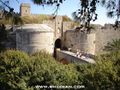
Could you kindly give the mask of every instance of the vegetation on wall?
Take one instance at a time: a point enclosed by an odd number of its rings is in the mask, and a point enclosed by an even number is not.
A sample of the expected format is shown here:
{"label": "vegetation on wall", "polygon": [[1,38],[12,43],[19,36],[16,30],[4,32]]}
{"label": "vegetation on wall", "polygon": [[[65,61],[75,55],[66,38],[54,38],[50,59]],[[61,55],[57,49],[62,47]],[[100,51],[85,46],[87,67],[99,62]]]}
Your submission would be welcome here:
{"label": "vegetation on wall", "polygon": [[23,23],[21,17],[20,17],[16,15],[17,16],[11,17],[13,16],[8,16],[4,17],[1,19],[0,20],[0,24],[4,24],[4,25],[8,24],[11,25],[16,24],[14,25],[21,24]]}
{"label": "vegetation on wall", "polygon": [[63,16],[63,21],[73,21],[67,16]]}
{"label": "vegetation on wall", "polygon": [[116,40],[111,41],[113,42],[108,42],[104,49],[105,51],[110,52],[116,52],[120,51],[120,39],[116,39]]}
{"label": "vegetation on wall", "polygon": [[29,16],[22,16],[21,18],[23,22],[23,24],[27,24],[38,23],[42,23],[44,19],[45,20],[50,20],[48,19],[50,18],[45,15],[38,15],[34,16],[33,15]]}
{"label": "vegetation on wall", "polygon": [[[53,57],[45,52],[39,52],[32,55],[29,55],[23,52],[14,50],[8,50],[0,53],[0,90],[34,90],[36,85],[73,85],[83,85],[85,86],[85,90],[119,90],[120,88],[120,54],[119,45],[120,47],[119,39],[118,41],[114,41],[114,42],[110,44],[110,43],[105,47],[108,52],[107,54],[102,55],[98,57],[96,57],[96,62],[98,62],[94,65],[88,64],[83,65],[77,64],[72,64],[64,65],[58,62],[57,63]],[[79,11],[83,10],[87,10],[82,13],[83,14],[90,9],[88,4],[88,0],[87,0],[81,0],[83,8]],[[33,17],[24,17],[26,21],[23,22],[28,23],[29,23],[30,19],[32,23],[33,20],[37,23],[42,23],[38,21]],[[91,7],[93,6],[93,11],[91,11],[92,13],[95,12],[96,4],[97,0],[89,0],[93,5],[91,5]],[[36,0],[37,3],[42,4],[42,1],[44,0]],[[42,21],[43,19],[43,17],[39,19]],[[44,19],[49,19],[46,17],[44,17]],[[60,0],[61,4],[63,0]],[[105,0],[101,0],[104,1],[105,3]],[[112,1],[114,0],[110,0]]]}
{"label": "vegetation on wall", "polygon": [[[96,11],[98,6],[101,5],[107,9],[107,16],[110,17],[114,17],[116,18],[116,22],[117,22],[115,26],[118,24],[120,13],[120,8],[119,10],[120,4],[120,0],[79,0],[79,5],[80,3],[78,10],[77,9],[74,13],[73,11],[73,18],[78,21],[86,27],[89,27],[91,21],[93,21],[97,20],[98,16],[98,13]],[[54,5],[52,4],[56,5],[57,9],[56,7],[57,10],[61,4],[65,2],[63,1],[68,1],[66,0],[31,0],[36,4],[45,6],[43,5]]]}
{"label": "vegetation on wall", "polygon": [[[14,23],[15,24],[33,24],[31,23],[41,24],[44,22],[42,21],[49,20],[54,20],[54,17],[51,15],[46,15],[42,14],[34,15],[35,14],[28,16],[24,16],[17,18],[18,17],[14,18],[14,22],[13,22],[13,18],[12,17],[10,18],[4,18],[1,20],[0,21],[1,24],[8,24],[12,25]],[[73,22],[69,17],[65,16],[63,16],[63,21],[69,21]]]}
{"label": "vegetation on wall", "polygon": [[[104,6],[107,10],[107,16],[110,17],[115,17],[116,19],[115,26],[118,27],[119,21],[120,11],[119,6],[120,8],[120,0],[79,0],[80,3],[78,4],[80,4],[78,10],[77,9],[74,13],[73,11],[73,16],[75,20],[79,21],[81,23],[86,27],[89,28],[90,22],[93,21],[97,20],[98,14],[96,11],[99,5],[100,5]],[[57,10],[58,10],[60,5],[64,3],[64,1],[68,1],[66,0],[30,0],[34,2],[34,4],[45,6],[48,5],[56,5],[56,9],[54,13],[55,17],[57,14]],[[6,6],[8,10],[9,9],[10,10],[6,12],[8,12],[13,13],[14,11],[14,9],[9,6],[9,4],[10,0],[0,0],[1,5],[0,9],[4,11],[6,11],[6,8],[5,8]],[[20,0],[16,0],[17,2]],[[4,15],[6,14],[5,12]]]}

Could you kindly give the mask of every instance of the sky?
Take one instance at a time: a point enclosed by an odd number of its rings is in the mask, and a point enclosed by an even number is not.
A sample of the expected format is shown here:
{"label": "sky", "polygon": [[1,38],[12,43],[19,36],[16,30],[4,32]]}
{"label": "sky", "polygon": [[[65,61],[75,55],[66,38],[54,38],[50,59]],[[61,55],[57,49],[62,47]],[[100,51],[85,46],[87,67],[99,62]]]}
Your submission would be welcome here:
{"label": "sky", "polygon": [[[31,7],[31,13],[34,14],[50,14],[50,15],[54,13],[55,9],[55,6],[46,6],[44,7],[39,5],[35,5],[32,1],[33,0],[18,0],[18,2],[15,0],[10,0],[10,6],[15,9],[13,10],[16,12],[20,12],[20,4],[23,3],[30,3]],[[58,15],[66,15],[71,18],[72,18],[72,12],[76,11],[79,7],[80,6],[79,1],[81,0],[67,0],[62,4],[61,5],[58,11]],[[94,22],[91,23],[104,25],[105,23],[109,24],[107,23],[114,23],[115,21],[116,20],[112,18],[112,19],[107,17],[106,14],[106,9],[100,6],[98,6],[97,11],[98,15],[98,19]]]}

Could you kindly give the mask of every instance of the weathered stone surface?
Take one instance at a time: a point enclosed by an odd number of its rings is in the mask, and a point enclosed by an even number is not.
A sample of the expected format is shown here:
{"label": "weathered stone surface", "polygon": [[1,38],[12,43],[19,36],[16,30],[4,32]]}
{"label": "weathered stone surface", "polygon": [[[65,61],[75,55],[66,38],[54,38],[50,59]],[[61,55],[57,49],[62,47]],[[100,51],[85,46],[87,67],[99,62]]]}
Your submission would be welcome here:
{"label": "weathered stone surface", "polygon": [[17,28],[16,35],[16,48],[20,50],[22,50],[29,53],[38,52],[36,51],[44,50],[50,53],[53,53],[54,45],[53,37],[54,37],[53,29],[52,29],[49,27],[43,24],[34,24],[30,25],[32,24],[26,24],[28,25],[23,25],[21,29],[21,27]]}
{"label": "weathered stone surface", "polygon": [[[72,52],[76,52],[78,49],[82,52],[88,53],[93,55],[100,54],[103,52],[103,49],[105,45],[107,45],[108,42],[110,42],[115,39],[120,39],[120,28],[119,28],[116,30],[115,31],[112,25],[113,24],[105,24],[105,26],[97,25],[95,26],[95,30],[92,32],[88,34],[80,31],[81,30],[77,30],[73,29],[73,22],[64,22],[62,16],[58,16],[54,18],[54,19],[46,21],[43,21],[43,24],[39,26],[40,25],[34,24],[24,25],[23,29],[21,28],[23,27],[17,28],[21,30],[19,33],[19,30],[16,34],[16,38],[17,48],[19,48],[28,51],[26,52],[31,52],[38,49],[47,49],[47,50],[52,52],[54,45],[55,41],[58,39],[60,39],[62,43],[62,48],[71,49]],[[21,4],[21,15],[30,15],[30,5],[28,4]],[[28,13],[24,11],[28,10]],[[52,33],[51,31],[50,27],[51,29],[52,27]],[[28,48],[29,46],[29,50]]]}
{"label": "weathered stone surface", "polygon": [[79,63],[83,64],[88,63],[95,64],[96,62],[91,58],[83,56],[81,57],[77,57],[75,53],[68,51],[61,50],[63,51],[59,50],[57,50],[57,59],[58,61],[64,59],[68,61],[66,62],[73,63]]}
{"label": "weathered stone surface", "polygon": [[30,14],[30,4],[28,3],[22,3],[20,7],[20,12],[21,16],[29,16]]}
{"label": "weathered stone surface", "polygon": [[94,55],[103,53],[104,46],[107,45],[108,42],[111,42],[116,39],[120,39],[120,31],[119,27],[116,31],[112,26],[112,25],[107,24],[103,27],[101,26],[97,27],[95,31],[88,34],[80,31],[79,29],[79,31],[75,31],[75,29],[66,31],[65,33],[64,42],[64,46],[68,48],[72,48],[70,49],[74,52],[76,52],[78,48],[81,52],[89,53]]}

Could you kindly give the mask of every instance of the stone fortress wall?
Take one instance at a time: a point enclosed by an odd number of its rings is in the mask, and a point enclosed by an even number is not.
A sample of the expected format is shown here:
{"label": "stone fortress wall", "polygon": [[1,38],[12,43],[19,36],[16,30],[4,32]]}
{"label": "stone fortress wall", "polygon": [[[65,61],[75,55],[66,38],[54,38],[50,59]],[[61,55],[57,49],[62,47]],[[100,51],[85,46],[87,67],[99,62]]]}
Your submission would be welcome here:
{"label": "stone fortress wall", "polygon": [[43,24],[45,24],[54,29],[54,38],[55,36],[54,40],[58,39],[59,37],[60,39],[64,36],[64,32],[66,32],[68,30],[73,28],[73,23],[75,22],[67,21],[64,22],[62,16],[57,16],[55,19],[51,20],[47,20],[43,21]]}
{"label": "stone fortress wall", "polygon": [[[55,37],[54,41],[55,40],[59,38],[61,39],[62,43],[62,47],[71,48],[72,51],[74,52],[78,51],[76,50],[78,49],[83,52],[89,53],[94,55],[102,53],[105,45],[107,45],[108,42],[112,42],[112,40],[116,39],[120,39],[120,32],[119,27],[116,31],[111,24],[107,24],[104,26],[97,25],[95,26],[95,30],[92,31],[95,31],[88,34],[80,31],[81,30],[77,31],[75,29],[71,28],[73,24],[71,23],[73,22],[61,22],[63,21],[59,19],[61,18],[57,19],[61,21],[52,22],[54,21],[45,21],[44,24],[46,24],[55,30],[55,35],[59,37]],[[59,23],[63,23],[61,24],[59,26]],[[57,24],[55,24],[56,22]],[[56,25],[58,24],[58,26]]]}
{"label": "stone fortress wall", "polygon": [[87,53],[92,54],[94,55],[103,53],[104,46],[106,46],[108,42],[111,42],[116,39],[120,39],[120,29],[119,27],[116,31],[111,24],[107,24],[104,26],[100,26],[96,27],[95,31],[88,34],[80,31],[75,31],[74,29],[72,30],[68,30],[65,35],[64,40],[64,46],[68,48],[72,48],[70,49],[74,52],[78,51],[76,50],[78,49],[82,52],[83,52]]}
{"label": "stone fortress wall", "polygon": [[115,27],[114,29],[112,24],[105,24],[104,27],[99,27],[96,31],[96,35],[95,46],[96,50],[95,48],[95,53],[99,54],[102,53],[103,50],[105,45],[107,45],[108,42],[112,42],[113,40],[120,39],[120,27],[115,30]]}
{"label": "stone fortress wall", "polygon": [[96,37],[95,33],[86,34],[86,33],[80,31],[76,31],[73,29],[74,30],[69,30],[66,32],[64,33],[66,33],[64,39],[64,47],[70,48],[72,52],[76,52],[78,50],[82,51],[80,52],[85,52],[90,53],[94,55],[95,53],[95,46],[94,42],[96,38],[95,35]]}
{"label": "stone fortress wall", "polygon": [[53,34],[54,30],[46,25],[42,24],[27,24],[22,26],[22,30],[21,31],[21,27],[18,27],[16,31],[16,49],[24,51],[31,54],[32,53],[42,50],[44,50],[50,53],[53,53],[54,49],[54,39],[53,41],[54,36]]}
{"label": "stone fortress wall", "polygon": [[[51,32],[51,37],[49,36],[49,32],[47,32],[47,30],[45,27],[41,27],[43,28],[41,29],[40,28],[42,24],[34,24],[30,25],[32,24],[26,25],[28,24],[22,25],[22,28],[20,28],[21,26],[19,28],[15,28],[18,30],[22,32],[17,32],[16,30],[16,47],[17,49],[25,51],[29,53],[39,50],[48,48],[47,52],[48,51],[50,52],[54,51],[54,47],[55,43],[58,39],[59,42],[59,38],[62,42],[62,39],[64,35],[63,35],[65,31],[66,30],[70,28],[70,26],[71,28],[73,24],[72,23],[74,22],[63,22],[63,17],[61,16],[57,16],[57,18],[56,16],[54,20],[54,18],[51,20],[43,21],[43,25],[46,25],[52,28],[53,30],[53,32]],[[30,5],[27,3],[22,3],[20,7],[20,15],[23,16],[36,16],[32,14],[30,14]],[[42,31],[39,31],[39,30],[46,30],[46,34],[45,32],[43,35]],[[40,32],[36,32],[33,30],[37,30]],[[47,44],[48,44],[50,43],[50,44],[48,47]],[[28,31],[31,30],[32,30],[32,32]],[[61,45],[57,45],[60,46],[61,48]],[[41,42],[45,41],[44,42],[44,43]],[[26,28],[27,25],[27,30]],[[32,42],[34,43],[29,43]],[[60,41],[59,43],[61,44]],[[23,36],[25,37],[22,37]]]}
{"label": "stone fortress wall", "polygon": [[[74,22],[69,21],[63,22],[63,16],[56,16],[58,17],[54,17],[56,18],[52,20],[47,20],[43,21],[43,24],[45,24],[54,29],[55,30],[54,33],[55,38],[53,39],[61,38],[62,35],[63,37],[63,32],[64,32],[69,29],[72,29],[73,25]],[[23,16],[28,16],[33,15],[34,17],[34,14],[31,14],[30,11],[30,4],[28,3],[22,3],[20,6],[20,15]]]}
{"label": "stone fortress wall", "polygon": [[[60,39],[62,43],[62,48],[71,48],[71,51],[76,52],[78,48],[81,51],[95,55],[100,53],[103,52],[103,49],[105,45],[109,42],[110,42],[114,39],[119,39],[120,37],[120,31],[119,29],[115,30],[114,29],[112,26],[113,25],[107,24],[104,26],[97,25],[95,28],[95,31],[88,34],[83,32],[80,31],[82,30],[75,31],[77,30],[73,29],[73,22],[64,22],[62,16],[57,16],[55,19],[51,20],[43,21],[43,24],[45,24],[50,27],[54,30],[54,44],[57,39]],[[23,9],[27,10],[30,11],[29,8],[30,10],[29,5],[26,5],[28,8],[26,9],[25,5],[26,4],[21,4],[21,8],[23,5]],[[30,15],[30,12],[29,13],[25,12],[23,11],[25,10],[22,10],[24,14],[20,14],[23,15]]]}

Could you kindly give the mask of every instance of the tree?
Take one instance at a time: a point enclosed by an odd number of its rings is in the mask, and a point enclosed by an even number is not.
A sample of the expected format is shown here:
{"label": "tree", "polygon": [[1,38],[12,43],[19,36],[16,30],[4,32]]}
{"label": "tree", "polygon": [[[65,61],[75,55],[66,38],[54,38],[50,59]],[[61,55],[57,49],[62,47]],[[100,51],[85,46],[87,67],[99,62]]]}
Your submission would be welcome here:
{"label": "tree", "polygon": [[31,66],[30,64],[31,68],[31,74],[32,76],[30,77],[29,84],[30,86],[43,85],[49,85],[47,86],[52,85],[74,85],[78,84],[78,73],[75,69],[73,65],[64,65],[56,61],[55,60],[52,56],[47,53],[43,51],[36,53],[32,55],[34,57],[31,57]]}
{"label": "tree", "polygon": [[1,36],[0,41],[0,52],[3,50],[5,50],[5,42],[7,38],[8,34],[7,36],[7,31],[4,29],[6,28],[4,24],[1,24],[0,27],[0,38]]}
{"label": "tree", "polygon": [[[14,8],[12,8],[9,5],[10,0],[6,0],[6,1],[0,0],[0,13],[1,13],[1,16],[0,19],[10,19],[11,18],[12,19],[12,27],[14,24],[22,23],[22,21],[21,18],[19,17],[19,14],[14,12]],[[6,9],[6,8],[8,8]],[[9,9],[7,10],[7,9]],[[17,1],[17,0],[16,0]],[[3,24],[3,23],[2,23]]]}
{"label": "tree", "polygon": [[29,62],[29,57],[26,53],[18,51],[12,50],[7,50],[7,51],[0,53],[0,77],[1,75],[0,80],[0,89],[3,90],[26,90],[26,80],[27,80],[25,75],[23,73],[23,69],[27,71],[25,67],[27,67],[27,63]]}
{"label": "tree", "polygon": [[111,41],[113,42],[108,42],[104,49],[105,51],[110,52],[115,52],[120,51],[120,39],[116,39],[116,40]]}
{"label": "tree", "polygon": [[35,86],[40,85],[58,85],[56,86],[63,85],[75,85],[79,84],[80,81],[78,81],[78,73],[74,67],[74,65],[64,65],[56,61],[55,60],[51,55],[45,52],[39,52],[34,54],[30,56],[24,52],[23,52],[16,50],[7,50],[7,51],[0,53],[0,86],[0,90],[36,90],[35,87]]}
{"label": "tree", "polygon": [[3,13],[4,16],[6,16],[8,12],[5,7],[7,7],[8,8],[10,13],[13,13],[14,9],[12,8],[7,4],[9,4],[9,0],[5,1],[0,0],[1,6],[0,4],[0,9]]}
{"label": "tree", "polygon": [[[73,11],[73,16],[75,20],[80,21],[80,23],[84,25],[85,27],[89,28],[90,24],[91,21],[95,21],[97,19],[98,15],[96,12],[97,6],[99,4],[100,4],[106,7],[108,11],[107,14],[108,12],[108,17],[112,17],[112,16],[116,17],[116,27],[118,23],[117,22],[119,18],[120,14],[120,8],[119,10],[120,4],[120,0],[79,0],[80,2],[80,8],[74,12]],[[65,0],[32,0],[35,4],[42,5],[51,5],[56,4],[57,7],[61,6],[59,5],[63,3],[64,3]]]}
{"label": "tree", "polygon": [[[98,15],[96,12],[96,11],[98,4],[100,4],[106,7],[108,11],[108,13],[107,11],[108,17],[114,17],[112,16],[116,17],[116,24],[115,22],[116,26],[117,26],[120,14],[120,0],[79,0],[80,2],[80,8],[74,12],[73,11],[73,15],[74,19],[80,21],[80,23],[84,25],[84,27],[85,27],[89,28],[90,24],[91,21],[95,21],[97,19]],[[45,6],[46,5],[51,5],[55,4],[57,8],[56,9],[54,14],[56,17],[57,12],[56,14],[58,7],[59,9],[60,4],[65,3],[63,2],[67,0],[31,0],[36,4]],[[1,0],[0,1],[1,3],[2,1],[2,5],[3,4],[7,7],[8,7],[10,12],[14,10],[13,8],[9,8],[11,7],[9,6],[4,2]],[[8,0],[7,0],[8,2],[10,1]]]}

